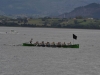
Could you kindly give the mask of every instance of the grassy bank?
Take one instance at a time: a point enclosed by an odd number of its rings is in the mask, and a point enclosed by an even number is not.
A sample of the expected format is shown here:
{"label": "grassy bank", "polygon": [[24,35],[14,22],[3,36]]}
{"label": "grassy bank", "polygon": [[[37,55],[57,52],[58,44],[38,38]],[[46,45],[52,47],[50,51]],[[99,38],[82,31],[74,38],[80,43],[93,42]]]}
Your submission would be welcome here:
{"label": "grassy bank", "polygon": [[70,19],[62,18],[64,19],[58,18],[40,18],[36,19],[30,18],[20,18],[14,19],[8,18],[10,19],[6,18],[8,19],[1,19],[0,24],[2,26],[15,26],[30,27],[47,27],[62,28],[80,28],[95,29],[100,29],[100,20],[98,19],[84,18],[86,19],[79,19],[73,18],[75,19]]}

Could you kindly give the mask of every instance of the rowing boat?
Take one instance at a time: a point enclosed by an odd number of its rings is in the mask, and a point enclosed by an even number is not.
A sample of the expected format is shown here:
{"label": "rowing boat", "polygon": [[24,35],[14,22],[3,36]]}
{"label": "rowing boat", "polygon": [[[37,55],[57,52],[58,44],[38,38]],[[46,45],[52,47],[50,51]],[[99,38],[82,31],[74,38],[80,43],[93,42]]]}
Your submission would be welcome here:
{"label": "rowing boat", "polygon": [[43,47],[56,47],[69,48],[79,48],[79,44],[66,45],[60,45],[62,46],[56,45],[49,45],[51,46],[43,45],[38,45],[27,43],[23,43],[23,46],[30,46]]}

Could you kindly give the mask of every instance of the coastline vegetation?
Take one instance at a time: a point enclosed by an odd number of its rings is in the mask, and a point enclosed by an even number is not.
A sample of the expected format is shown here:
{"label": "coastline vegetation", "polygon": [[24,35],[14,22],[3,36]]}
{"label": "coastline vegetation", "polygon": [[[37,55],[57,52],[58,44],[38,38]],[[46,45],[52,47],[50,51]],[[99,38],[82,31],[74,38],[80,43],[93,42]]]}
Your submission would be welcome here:
{"label": "coastline vegetation", "polygon": [[68,18],[70,19],[64,18],[52,18],[48,17],[40,18],[25,18],[27,17],[21,18],[16,18],[16,19],[5,17],[0,17],[0,26],[16,27],[39,27],[54,28],[72,28],[87,29],[100,29],[100,19],[87,18],[83,18],[80,16],[78,16],[74,18]]}

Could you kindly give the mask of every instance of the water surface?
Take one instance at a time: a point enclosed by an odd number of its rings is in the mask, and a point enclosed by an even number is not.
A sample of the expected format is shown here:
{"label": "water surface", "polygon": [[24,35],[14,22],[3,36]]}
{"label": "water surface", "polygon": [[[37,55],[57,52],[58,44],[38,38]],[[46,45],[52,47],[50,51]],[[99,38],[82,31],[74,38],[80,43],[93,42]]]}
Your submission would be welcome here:
{"label": "water surface", "polygon": [[[48,28],[33,28],[7,27],[0,27],[0,75],[100,75],[100,35],[100,30],[96,30],[78,29],[66,29]],[[53,42],[64,42],[69,43],[69,42],[81,44],[79,49],[63,48],[56,48],[38,47],[24,47],[20,45],[24,42],[29,42],[31,38],[33,38],[33,42],[39,41],[40,43],[41,41],[48,42],[46,41]],[[73,41],[72,33],[73,34],[77,35],[77,40],[75,40]],[[14,32],[11,32],[11,30],[14,30]]]}

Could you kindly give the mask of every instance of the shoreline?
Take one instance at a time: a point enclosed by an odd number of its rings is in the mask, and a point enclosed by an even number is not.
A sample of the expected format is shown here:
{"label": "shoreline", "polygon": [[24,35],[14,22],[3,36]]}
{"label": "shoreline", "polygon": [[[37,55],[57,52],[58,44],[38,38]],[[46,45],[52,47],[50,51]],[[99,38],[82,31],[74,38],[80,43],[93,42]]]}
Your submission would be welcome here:
{"label": "shoreline", "polygon": [[13,27],[26,28],[48,28],[61,29],[80,29],[93,30],[100,30],[100,29],[87,28],[65,28],[53,27],[28,27],[16,26],[0,26],[1,27]]}

